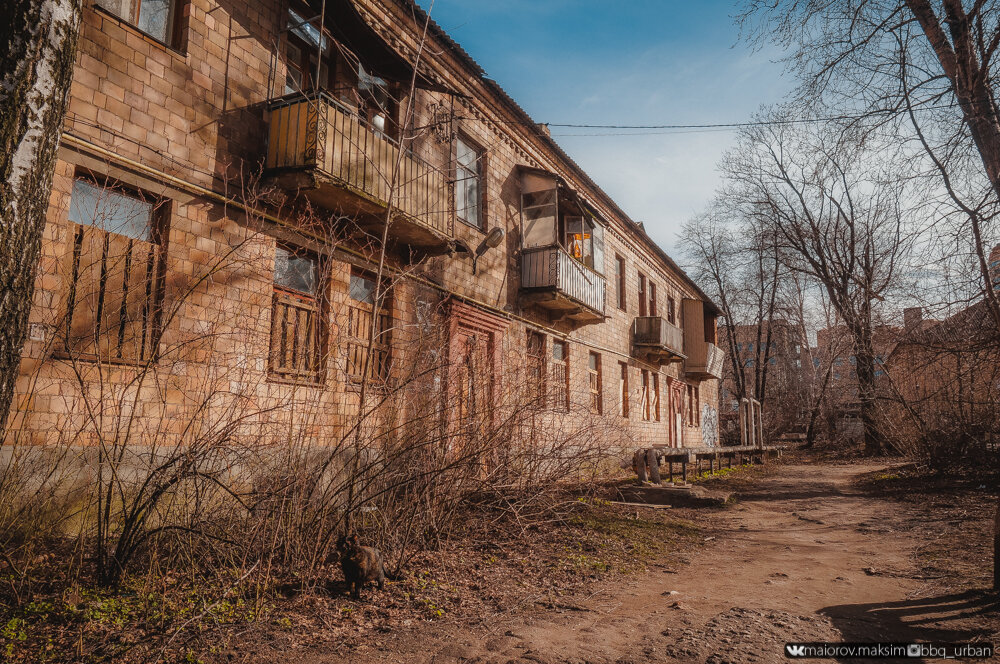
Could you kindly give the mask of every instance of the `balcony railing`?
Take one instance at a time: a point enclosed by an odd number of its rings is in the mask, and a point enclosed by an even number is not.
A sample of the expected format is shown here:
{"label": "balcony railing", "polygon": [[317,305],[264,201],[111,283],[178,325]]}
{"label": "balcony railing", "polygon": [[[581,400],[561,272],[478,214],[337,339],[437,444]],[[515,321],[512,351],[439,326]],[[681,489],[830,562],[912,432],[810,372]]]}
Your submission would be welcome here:
{"label": "balcony railing", "polygon": [[604,320],[606,280],[603,276],[574,259],[560,246],[523,249],[521,260],[521,289],[542,296],[532,298],[540,307],[564,311],[567,316],[581,321]]}
{"label": "balcony railing", "polygon": [[[409,152],[399,157],[400,148],[397,143],[369,126],[348,108],[324,92],[279,99],[272,103],[270,111],[269,138],[265,166],[270,171],[308,170],[313,172],[321,189],[329,182],[354,194],[365,202],[385,210],[391,200],[392,207],[410,220],[447,237],[452,234],[451,188],[444,172]],[[392,175],[398,158],[399,166],[394,190]]]}
{"label": "balcony railing", "polygon": [[683,333],[681,329],[660,316],[642,316],[634,319],[633,328],[633,346],[637,352],[646,355],[650,355],[663,360],[683,359]]}
{"label": "balcony railing", "polygon": [[685,373],[705,378],[722,378],[723,373],[724,355],[723,351],[714,344],[703,341],[702,348],[693,352],[688,348],[689,357],[685,364]]}

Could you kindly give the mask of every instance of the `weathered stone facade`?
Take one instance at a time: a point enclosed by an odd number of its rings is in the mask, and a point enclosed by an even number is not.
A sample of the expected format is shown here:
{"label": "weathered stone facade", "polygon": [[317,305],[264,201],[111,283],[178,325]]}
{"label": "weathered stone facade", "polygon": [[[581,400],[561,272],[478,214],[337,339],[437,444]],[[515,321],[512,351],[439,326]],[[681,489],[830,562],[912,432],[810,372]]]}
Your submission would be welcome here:
{"label": "weathered stone facade", "polygon": [[[718,397],[721,360],[715,345],[715,306],[642,230],[438,27],[430,23],[423,49],[424,14],[407,0],[343,0],[305,3],[174,0],[156,38],[132,25],[147,18],[121,17],[93,3],[85,7],[76,72],[52,194],[30,326],[9,434],[21,442],[42,443],[57,437],[83,444],[134,419],[165,440],[250,432],[281,437],[292,422],[319,442],[337,437],[358,406],[360,380],[350,354],[378,314],[358,296],[377,272],[387,190],[400,211],[387,231],[386,274],[394,286],[384,309],[392,329],[383,381],[392,383],[407,374],[418,399],[462,390],[450,368],[444,385],[411,376],[421,357],[432,355],[443,372],[482,345],[485,361],[467,365],[492,377],[485,401],[497,403],[518,371],[540,352],[552,422],[596,414],[636,447],[658,444],[697,446],[717,429]],[[529,275],[544,282],[527,285],[525,185],[532,177],[555,202],[553,216],[529,220],[552,224],[550,243],[533,241],[549,272]],[[149,232],[136,231],[107,206],[110,200],[148,217]],[[651,344],[632,344],[636,317],[659,318]],[[315,284],[279,289],[276,259],[283,277],[314,269]],[[474,262],[471,253],[498,227],[505,235]],[[395,189],[391,185],[397,139],[405,146]],[[308,49],[310,35],[325,64],[317,77]],[[104,231],[91,232],[98,214],[82,210],[85,203],[105,212]],[[321,13],[331,30],[320,43],[317,29]],[[256,417],[215,430],[250,409]],[[624,366],[628,409],[620,406]],[[448,210],[419,209],[444,199]],[[466,206],[457,218],[456,189]],[[567,376],[564,398],[556,376]],[[355,169],[375,166],[374,178]],[[286,86],[310,89],[286,95]],[[307,62],[301,73],[289,61]],[[294,25],[297,14],[313,23]]]}

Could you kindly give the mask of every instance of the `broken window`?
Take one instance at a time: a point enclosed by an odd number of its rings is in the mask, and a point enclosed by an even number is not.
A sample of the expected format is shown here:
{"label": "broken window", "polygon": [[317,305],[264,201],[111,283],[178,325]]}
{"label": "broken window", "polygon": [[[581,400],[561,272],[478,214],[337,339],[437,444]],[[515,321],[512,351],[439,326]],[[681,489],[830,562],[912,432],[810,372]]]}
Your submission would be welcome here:
{"label": "broken window", "polygon": [[97,5],[127,22],[164,44],[174,45],[175,30],[174,26],[177,15],[177,0],[95,0]]}
{"label": "broken window", "polygon": [[318,283],[319,277],[318,262],[315,256],[293,248],[277,246],[275,250],[269,362],[269,373],[272,378],[298,383],[315,384],[321,382],[321,346],[320,325],[322,319]]}
{"label": "broken window", "polygon": [[[359,381],[364,377],[370,380],[384,383],[388,381],[391,364],[391,349],[392,305],[385,282],[382,283],[382,293],[376,293],[376,281],[374,277],[358,270],[352,270],[349,283],[348,319],[346,333],[346,372],[352,378]],[[370,335],[372,339],[372,351],[370,357],[367,352]]]}
{"label": "broken window", "polygon": [[108,182],[81,177],[74,181],[68,219],[75,224],[73,249],[68,258],[67,273],[70,277],[65,324],[61,333],[62,351],[74,358],[113,362],[136,363],[156,357],[155,336],[162,290],[163,252],[161,241],[169,208],[166,201],[135,191],[123,189]]}
{"label": "broken window", "polygon": [[559,181],[554,175],[533,170],[524,170],[521,175],[523,240],[524,248],[560,246],[574,259],[599,273],[604,274],[604,229],[587,206],[573,193],[559,187]]}
{"label": "broken window", "polygon": [[603,411],[602,386],[601,357],[597,352],[590,352],[588,368],[589,375],[590,407],[592,413],[600,415]]}
{"label": "broken window", "polygon": [[554,340],[552,346],[551,362],[550,367],[552,408],[558,411],[569,412],[569,377],[568,344],[564,341]]}

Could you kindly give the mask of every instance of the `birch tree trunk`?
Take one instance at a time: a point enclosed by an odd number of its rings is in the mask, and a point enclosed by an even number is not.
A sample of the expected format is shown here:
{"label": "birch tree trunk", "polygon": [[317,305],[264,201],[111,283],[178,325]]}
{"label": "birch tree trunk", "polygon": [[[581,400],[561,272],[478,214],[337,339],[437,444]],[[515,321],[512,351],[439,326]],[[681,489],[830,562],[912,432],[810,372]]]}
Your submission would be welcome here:
{"label": "birch tree trunk", "polygon": [[0,430],[4,424],[10,407],[32,300],[36,270],[58,146],[74,67],[81,12],[81,0],[9,0],[0,25],[0,169],[3,177],[0,183]]}

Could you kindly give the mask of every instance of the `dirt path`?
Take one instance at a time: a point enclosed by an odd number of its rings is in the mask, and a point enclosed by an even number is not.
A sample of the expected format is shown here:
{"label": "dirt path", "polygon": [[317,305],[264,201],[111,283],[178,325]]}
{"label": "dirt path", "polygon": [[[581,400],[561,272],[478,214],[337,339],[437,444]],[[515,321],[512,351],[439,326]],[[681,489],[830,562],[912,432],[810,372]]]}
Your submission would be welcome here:
{"label": "dirt path", "polygon": [[[559,608],[500,617],[484,627],[462,631],[454,627],[434,626],[388,636],[347,658],[355,663],[409,662],[618,662],[785,662],[782,650],[785,641],[854,641],[969,640],[982,633],[975,612],[983,604],[974,594],[950,595],[916,599],[924,582],[916,577],[912,557],[921,539],[895,525],[907,522],[906,508],[865,496],[852,488],[851,478],[878,466],[798,464],[787,466],[743,495],[737,506],[723,512],[705,512],[707,542],[677,574],[652,565],[648,573],[622,581],[601,584]],[[334,652],[314,653],[298,661],[313,663],[347,661]]]}

